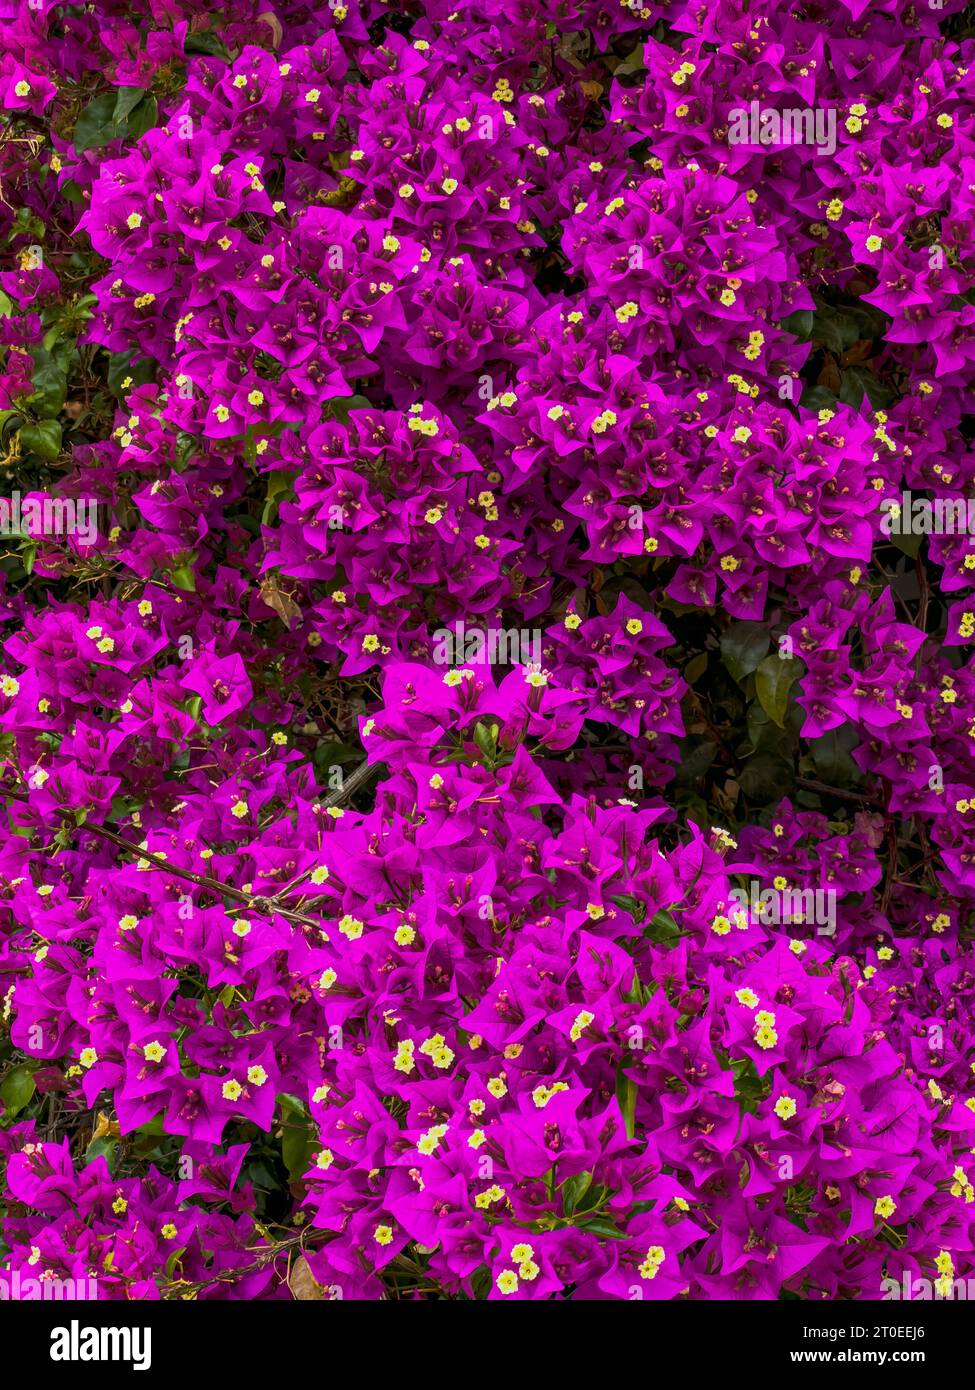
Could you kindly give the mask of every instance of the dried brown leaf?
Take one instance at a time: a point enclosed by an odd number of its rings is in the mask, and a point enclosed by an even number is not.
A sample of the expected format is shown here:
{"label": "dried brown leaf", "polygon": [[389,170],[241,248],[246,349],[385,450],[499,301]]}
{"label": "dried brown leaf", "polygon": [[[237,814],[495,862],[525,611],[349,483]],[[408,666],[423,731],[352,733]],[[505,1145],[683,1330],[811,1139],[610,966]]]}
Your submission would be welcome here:
{"label": "dried brown leaf", "polygon": [[315,1280],[307,1261],[303,1255],[299,1255],[292,1266],[289,1279],[289,1286],[296,1301],[321,1301],[325,1299],[325,1288]]}

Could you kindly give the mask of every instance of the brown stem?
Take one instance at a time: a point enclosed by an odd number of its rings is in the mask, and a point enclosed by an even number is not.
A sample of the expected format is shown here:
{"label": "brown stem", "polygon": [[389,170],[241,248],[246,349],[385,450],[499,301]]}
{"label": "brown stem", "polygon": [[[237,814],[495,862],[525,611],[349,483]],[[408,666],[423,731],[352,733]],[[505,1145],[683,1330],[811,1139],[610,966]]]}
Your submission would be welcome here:
{"label": "brown stem", "polygon": [[881,808],[885,805],[879,798],[834,787],[814,779],[799,776],[795,778],[797,786],[839,799]]}
{"label": "brown stem", "polygon": [[[189,881],[214,893],[229,897],[259,911],[273,911],[289,919],[321,930],[321,921],[277,905],[276,900],[248,894],[211,876],[198,874],[192,871],[173,864],[166,859],[125,839],[106,827],[85,821],[74,829],[93,833],[106,839],[140,859],[144,859],[173,876]],[[3,795],[24,802],[29,802],[29,797],[22,793],[7,789]]]}

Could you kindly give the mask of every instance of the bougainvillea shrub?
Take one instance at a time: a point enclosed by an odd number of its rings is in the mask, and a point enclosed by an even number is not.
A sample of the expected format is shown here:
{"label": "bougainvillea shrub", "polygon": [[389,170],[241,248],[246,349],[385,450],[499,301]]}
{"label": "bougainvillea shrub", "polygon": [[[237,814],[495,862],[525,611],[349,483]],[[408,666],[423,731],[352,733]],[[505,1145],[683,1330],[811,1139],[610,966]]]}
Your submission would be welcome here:
{"label": "bougainvillea shrub", "polygon": [[104,1299],[881,1299],[890,1281],[927,1280],[941,1296],[975,1273],[975,503],[968,392],[975,362],[975,20],[959,3],[529,0],[322,4],[146,0],[67,6],[35,0],[0,6],[0,794],[0,1263],[24,1281],[93,1281]]}

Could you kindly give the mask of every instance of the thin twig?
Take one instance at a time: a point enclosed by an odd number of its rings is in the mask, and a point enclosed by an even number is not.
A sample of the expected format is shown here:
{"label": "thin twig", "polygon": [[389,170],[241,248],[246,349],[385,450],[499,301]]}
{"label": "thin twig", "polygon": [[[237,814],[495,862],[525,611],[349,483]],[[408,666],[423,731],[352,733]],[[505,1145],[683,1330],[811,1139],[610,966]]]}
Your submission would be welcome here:
{"label": "thin twig", "polygon": [[371,775],[378,771],[379,764],[370,764],[364,759],[348,778],[343,780],[343,785],[326,797],[323,804],[328,807],[337,806],[346,800],[368,780]]}
{"label": "thin twig", "polygon": [[[275,899],[246,893],[211,876],[199,874],[174,864],[167,859],[120,836],[106,827],[87,821],[73,828],[78,832],[91,832],[106,839],[140,859],[148,861],[171,875],[193,883],[217,895],[229,897],[259,911],[269,911],[320,930],[323,924],[318,920],[279,905]],[[29,798],[24,794],[6,788],[3,795],[29,804]]]}
{"label": "thin twig", "polygon": [[814,779],[798,776],[795,780],[797,786],[839,799],[876,807],[883,808],[884,802],[879,798],[834,787]]}

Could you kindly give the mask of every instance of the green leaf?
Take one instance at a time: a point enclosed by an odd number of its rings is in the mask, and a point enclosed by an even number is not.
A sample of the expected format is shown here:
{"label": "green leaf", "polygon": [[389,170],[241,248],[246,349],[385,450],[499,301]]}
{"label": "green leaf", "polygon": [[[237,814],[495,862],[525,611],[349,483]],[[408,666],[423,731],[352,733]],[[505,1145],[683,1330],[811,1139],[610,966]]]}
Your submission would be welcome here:
{"label": "green leaf", "polygon": [[646,913],[646,903],[632,895],[610,895],[610,900],[629,914],[637,924],[644,920]]}
{"label": "green leaf", "polygon": [[925,537],[922,533],[902,534],[894,531],[889,538],[890,543],[910,558],[915,559],[918,555]]}
{"label": "green leaf", "polygon": [[181,430],[177,435],[177,448],[174,466],[178,472],[182,473],[198,448],[197,439],[191,434]]}
{"label": "green leaf", "polygon": [[158,107],[155,97],[149,95],[135,109],[128,118],[126,135],[129,139],[134,140],[138,139],[158,123]]}
{"label": "green leaf", "polygon": [[19,428],[24,419],[22,412],[14,409],[0,411],[0,438],[5,440]]}
{"label": "green leaf", "polygon": [[175,587],[185,592],[196,592],[196,580],[192,565],[195,557],[182,564],[174,567],[170,572],[170,579]]}
{"label": "green leaf", "polygon": [[848,725],[841,726],[811,740],[809,745],[816,771],[822,780],[832,786],[844,786],[859,777],[859,769],[850,754],[860,741],[856,729]]}
{"label": "green leaf", "polygon": [[143,99],[146,94],[146,90],[140,87],[122,87],[117,89],[117,95],[112,114],[113,124],[118,125],[125,121],[130,114]]}
{"label": "green leaf", "polygon": [[320,1147],[314,1130],[309,1126],[301,1126],[290,1122],[284,1130],[282,1141],[282,1159],[292,1182],[300,1181],[310,1165],[313,1155]]}
{"label": "green leaf", "polygon": [[141,1136],[161,1137],[165,1132],[164,1126],[165,1116],[165,1112],[160,1111],[149,1120],[136,1128],[135,1133]]}
{"label": "green leaf", "polygon": [[96,98],[80,113],[75,127],[73,139],[75,153],[79,155],[89,149],[96,148],[109,144],[120,136],[121,132],[113,119],[117,96],[113,90]]}
{"label": "green leaf", "polygon": [[687,684],[693,686],[706,670],[708,665],[709,656],[708,652],[704,651],[695,656],[688,662],[683,671],[683,677]]}
{"label": "green leaf", "polygon": [[142,90],[129,88],[118,91],[114,89],[95,98],[79,115],[73,135],[73,141],[76,155],[90,149],[103,147],[119,139],[137,139],[158,121],[158,108],[154,96],[145,95],[121,117],[115,112],[130,99],[122,94]]}
{"label": "green leaf", "polygon": [[299,1097],[291,1093],[279,1093],[276,1097],[276,1102],[280,1107],[285,1117],[297,1117],[298,1121],[308,1120],[310,1113],[308,1107]]}
{"label": "green leaf", "polygon": [[762,660],[756,671],[756,693],[760,704],[767,714],[780,728],[784,727],[791,687],[804,670],[803,664],[795,658],[782,659],[776,654]]}
{"label": "green leaf", "polygon": [[99,1157],[104,1157],[111,1173],[118,1144],[118,1139],[105,1136],[91,1141],[86,1149],[84,1162],[86,1166]]}
{"label": "green leaf", "polygon": [[851,370],[844,370],[842,374],[840,390],[838,398],[840,402],[849,406],[858,412],[865,396],[865,389],[863,381],[859,375]]}
{"label": "green leaf", "polygon": [[579,1223],[579,1228],[607,1238],[621,1239],[626,1238],[626,1233],[619,1230],[609,1219],[599,1217]]}
{"label": "green leaf", "polygon": [[782,319],[779,326],[782,330],[791,334],[800,342],[808,342],[812,336],[814,324],[814,314],[812,310],[798,310]]}
{"label": "green leaf", "polygon": [[635,1080],[624,1071],[623,1063],[617,1070],[616,1095],[625,1123],[627,1138],[632,1139],[635,1132],[635,1110],[637,1095],[637,1085]]}
{"label": "green leaf", "polygon": [[328,770],[335,766],[341,767],[352,761],[358,762],[362,755],[361,746],[328,739],[318,744],[313,751],[312,760],[317,774],[322,781],[326,781],[328,777]]}
{"label": "green leaf", "polygon": [[863,385],[872,410],[879,410],[884,409],[895,403],[898,398],[897,393],[888,383],[879,380],[871,371],[859,366],[855,366],[848,369]]}
{"label": "green leaf", "polygon": [[7,1073],[0,1085],[0,1098],[3,1102],[4,1110],[1,1123],[6,1124],[27,1107],[35,1092],[36,1086],[33,1073],[33,1063],[22,1063]]}
{"label": "green leaf", "polygon": [[734,1074],[734,1092],[742,1111],[749,1111],[755,1113],[758,1104],[762,1097],[764,1089],[762,1081],[758,1076],[754,1061],[750,1058],[735,1059],[732,1067]]}
{"label": "green leaf", "polygon": [[0,291],[0,318],[5,318],[10,317],[13,311],[13,303],[6,294]]}
{"label": "green leaf", "polygon": [[336,397],[326,402],[326,412],[329,417],[337,420],[343,424],[347,424],[350,411],[356,409],[367,409],[371,407],[371,402],[365,397],[361,395],[354,395],[349,397]]}
{"label": "green leaf", "polygon": [[676,770],[676,782],[684,788],[704,776],[714,761],[718,746],[714,741],[704,739],[698,743],[690,739],[682,741],[680,761]]}
{"label": "green leaf", "polygon": [[291,495],[295,477],[294,473],[284,470],[268,474],[266,498],[261,520],[263,525],[269,525],[276,519],[280,500]]}
{"label": "green leaf", "polygon": [[126,393],[122,389],[121,383],[131,376],[132,384],[125,391],[131,390],[135,386],[151,382],[155,377],[156,363],[152,358],[143,358],[133,362],[133,351],[129,351],[109,354],[109,363],[107,376],[109,388],[118,400],[123,400]]}
{"label": "green leaf", "polygon": [[562,1187],[563,1210],[566,1215],[571,1215],[579,1206],[583,1198],[592,1186],[593,1176],[591,1172],[586,1171],[572,1175],[566,1180]]}
{"label": "green leaf", "polygon": [[639,73],[647,71],[644,57],[645,47],[643,43],[639,43],[616,67],[613,73],[614,79],[626,75]]}
{"label": "green leaf", "polygon": [[48,419],[35,424],[24,425],[19,432],[21,446],[24,451],[34,454],[49,462],[56,460],[60,451],[62,438],[62,428],[58,420]]}
{"label": "green leaf", "polygon": [[889,315],[875,306],[866,304],[860,301],[844,306],[843,312],[854,319],[858,327],[858,338],[863,339],[878,339],[884,337],[892,321]]}
{"label": "green leaf", "polygon": [[35,389],[31,399],[32,407],[38,415],[45,417],[55,417],[62,408],[67,394],[67,374],[53,361],[48,361],[37,368],[33,374],[32,383]]}
{"label": "green leaf", "polygon": [[496,756],[499,727],[497,724],[486,725],[479,720],[474,729],[474,740],[486,763],[489,767],[493,765]]}
{"label": "green leaf", "polygon": [[822,305],[817,308],[814,317],[814,324],[811,335],[812,340],[821,344],[839,357],[861,338],[860,326],[855,316],[843,308]]}
{"label": "green leaf", "polygon": [[806,389],[801,395],[800,404],[803,409],[815,412],[826,409],[835,410],[837,399],[836,395],[823,386],[815,385]]}
{"label": "green leaf", "polygon": [[794,783],[793,765],[778,755],[762,752],[748,759],[738,778],[742,790],[749,799],[765,804],[780,800],[791,793]]}
{"label": "green leaf", "polygon": [[764,624],[751,621],[733,623],[721,637],[721,654],[724,665],[735,680],[740,684],[756,669],[769,649],[769,632]]}
{"label": "green leaf", "polygon": [[742,747],[738,750],[744,757],[758,752],[781,753],[785,756],[791,756],[793,750],[784,728],[778,726],[771,719],[767,712],[756,699],[748,704],[746,715],[748,748]]}
{"label": "green leaf", "polygon": [[272,472],[268,477],[266,495],[268,501],[276,501],[291,491],[296,475],[292,472],[284,470]]}
{"label": "green leaf", "polygon": [[230,61],[230,55],[221,40],[214,34],[210,32],[189,32],[184,42],[184,48],[187,53],[203,54],[220,57],[226,61]]}
{"label": "green leaf", "polygon": [[657,944],[665,944],[669,942],[676,942],[682,935],[680,927],[671,913],[665,909],[661,909],[652,918],[646,935]]}
{"label": "green leaf", "polygon": [[638,971],[635,970],[632,983],[629,990],[625,992],[621,992],[621,996],[624,1002],[639,1004],[644,1003],[641,984]]}

